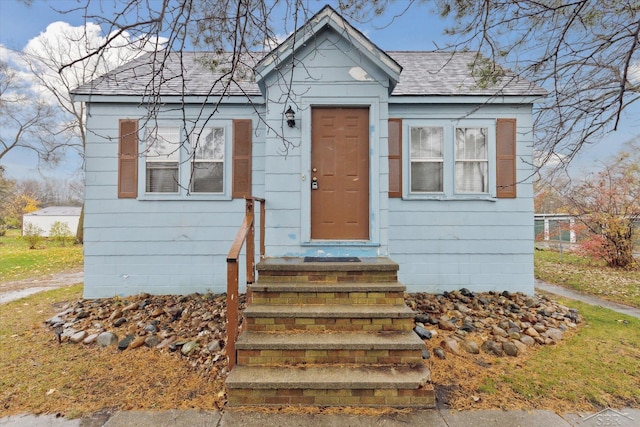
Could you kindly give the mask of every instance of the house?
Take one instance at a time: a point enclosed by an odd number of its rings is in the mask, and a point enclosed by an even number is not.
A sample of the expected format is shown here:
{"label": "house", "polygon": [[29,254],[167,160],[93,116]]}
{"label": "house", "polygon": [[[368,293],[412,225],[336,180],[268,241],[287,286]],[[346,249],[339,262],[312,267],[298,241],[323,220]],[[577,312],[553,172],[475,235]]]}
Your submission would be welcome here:
{"label": "house", "polygon": [[23,234],[26,227],[30,224],[37,227],[42,231],[41,235],[44,237],[49,237],[49,234],[53,225],[57,222],[67,225],[72,235],[75,235],[78,227],[82,207],[70,206],[51,206],[29,213],[23,215]]}
{"label": "house", "polygon": [[[74,91],[75,100],[87,103],[85,232],[85,296],[90,298],[140,293],[173,294],[226,290],[226,256],[244,215],[246,194],[266,199],[266,257],[388,257],[399,265],[398,278],[409,290],[431,292],[467,288],[473,291],[501,290],[533,292],[533,158],[532,107],[546,92],[506,70],[494,81],[479,81],[472,71],[473,53],[383,51],[330,7],[325,7],[273,51],[246,60],[229,86],[223,56],[205,52],[167,53],[161,76],[153,55],[144,56]],[[162,95],[151,104],[150,90]]]}

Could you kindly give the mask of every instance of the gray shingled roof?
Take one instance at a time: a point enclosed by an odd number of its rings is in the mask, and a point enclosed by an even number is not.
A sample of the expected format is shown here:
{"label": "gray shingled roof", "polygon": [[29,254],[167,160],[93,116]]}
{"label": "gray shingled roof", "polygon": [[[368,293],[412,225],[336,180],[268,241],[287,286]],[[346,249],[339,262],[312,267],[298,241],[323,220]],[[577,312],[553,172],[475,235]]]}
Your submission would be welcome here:
{"label": "gray shingled roof", "polygon": [[229,85],[226,92],[231,95],[260,95],[259,89],[253,78],[252,68],[264,54],[256,53],[257,59],[247,55],[237,69],[243,70],[244,74],[233,80],[241,84],[230,83],[227,74],[230,65],[229,61],[230,55],[217,55],[206,52],[176,52],[168,53],[161,51],[156,54],[152,53],[146,54],[76,89],[72,92],[77,95],[147,95],[157,93],[157,88],[161,89],[160,94],[168,96],[172,95],[183,96],[205,96],[209,94],[219,94],[223,92],[225,84]]}
{"label": "gray shingled roof", "polygon": [[[162,58],[148,54],[132,61],[95,80],[76,89],[74,95],[146,95],[157,92],[156,88],[161,87],[161,95],[205,96],[211,94],[221,94],[227,81],[228,57],[204,52],[169,53],[161,68]],[[456,53],[416,51],[387,51],[389,55],[403,67],[399,82],[391,95],[424,96],[451,95],[464,96],[474,95],[487,96],[499,95],[534,96],[544,96],[546,91],[508,71],[493,85],[480,87],[471,73],[471,65],[475,58],[475,52]],[[231,83],[226,92],[230,95],[260,95],[260,91],[253,75],[252,68],[263,57],[261,52],[244,58],[239,68],[243,73],[235,79],[237,83]],[[160,52],[158,56],[164,56],[165,52]]]}
{"label": "gray shingled roof", "polygon": [[546,91],[530,82],[518,77],[515,73],[503,69],[503,74],[493,85],[482,87],[472,73],[471,67],[477,56],[475,52],[438,52],[394,51],[386,52],[403,67],[399,82],[393,91],[391,95],[476,95],[491,96],[495,95],[544,96]]}

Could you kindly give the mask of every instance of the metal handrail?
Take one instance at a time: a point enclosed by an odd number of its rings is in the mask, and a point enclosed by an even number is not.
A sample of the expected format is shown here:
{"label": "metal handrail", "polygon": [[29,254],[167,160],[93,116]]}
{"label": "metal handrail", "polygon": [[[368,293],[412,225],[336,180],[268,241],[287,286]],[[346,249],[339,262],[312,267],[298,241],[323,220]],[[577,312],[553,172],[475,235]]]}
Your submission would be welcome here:
{"label": "metal handrail", "polygon": [[[260,240],[260,260],[264,260],[265,250],[265,199],[246,195],[245,200],[245,216],[238,231],[227,257],[227,335],[226,352],[229,363],[229,369],[234,368],[236,361],[236,351],[235,346],[239,330],[238,320],[239,316],[238,287],[239,267],[238,262],[242,247],[246,240],[246,271],[247,285],[255,282],[255,236],[254,225],[255,221],[254,202],[260,202],[260,224],[259,228]],[[247,287],[247,305],[251,300],[250,291]]]}

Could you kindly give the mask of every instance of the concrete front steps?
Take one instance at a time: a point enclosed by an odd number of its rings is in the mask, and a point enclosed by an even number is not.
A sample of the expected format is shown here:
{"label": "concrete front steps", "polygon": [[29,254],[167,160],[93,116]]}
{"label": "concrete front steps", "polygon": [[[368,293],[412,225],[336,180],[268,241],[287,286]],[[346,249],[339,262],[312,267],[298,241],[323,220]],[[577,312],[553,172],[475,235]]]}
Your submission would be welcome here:
{"label": "concrete front steps", "polygon": [[404,287],[396,281],[398,265],[386,258],[363,259],[359,262],[308,262],[291,258],[263,260],[258,266],[259,278],[257,283],[249,286],[253,301],[244,311],[244,330],[236,343],[237,363],[226,382],[229,406],[256,405],[377,406],[426,408],[435,406],[435,395],[428,370],[422,360],[423,341],[412,331],[414,313],[404,303]]}

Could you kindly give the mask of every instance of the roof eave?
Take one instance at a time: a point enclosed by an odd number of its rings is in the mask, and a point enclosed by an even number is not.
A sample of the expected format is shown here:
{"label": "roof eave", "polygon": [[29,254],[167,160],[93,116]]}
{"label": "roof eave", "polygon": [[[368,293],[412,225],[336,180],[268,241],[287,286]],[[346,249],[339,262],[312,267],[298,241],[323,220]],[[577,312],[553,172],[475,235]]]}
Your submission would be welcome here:
{"label": "roof eave", "polygon": [[453,103],[460,104],[532,104],[540,102],[546,97],[543,95],[533,95],[529,94],[517,95],[468,95],[446,94],[440,94],[408,95],[392,95],[389,99],[389,104],[449,104]]}
{"label": "roof eave", "polygon": [[[214,99],[223,99],[223,103],[232,104],[248,104],[261,105],[265,104],[265,98],[260,94],[249,94],[227,95],[223,96],[214,94],[210,95],[196,95],[160,95],[161,102],[169,104],[182,103],[203,104]],[[95,93],[93,94],[74,94],[71,99],[75,102],[100,103],[134,103],[138,104],[143,103],[150,98],[148,95],[142,95],[136,94],[132,95],[112,94],[101,94]]]}

